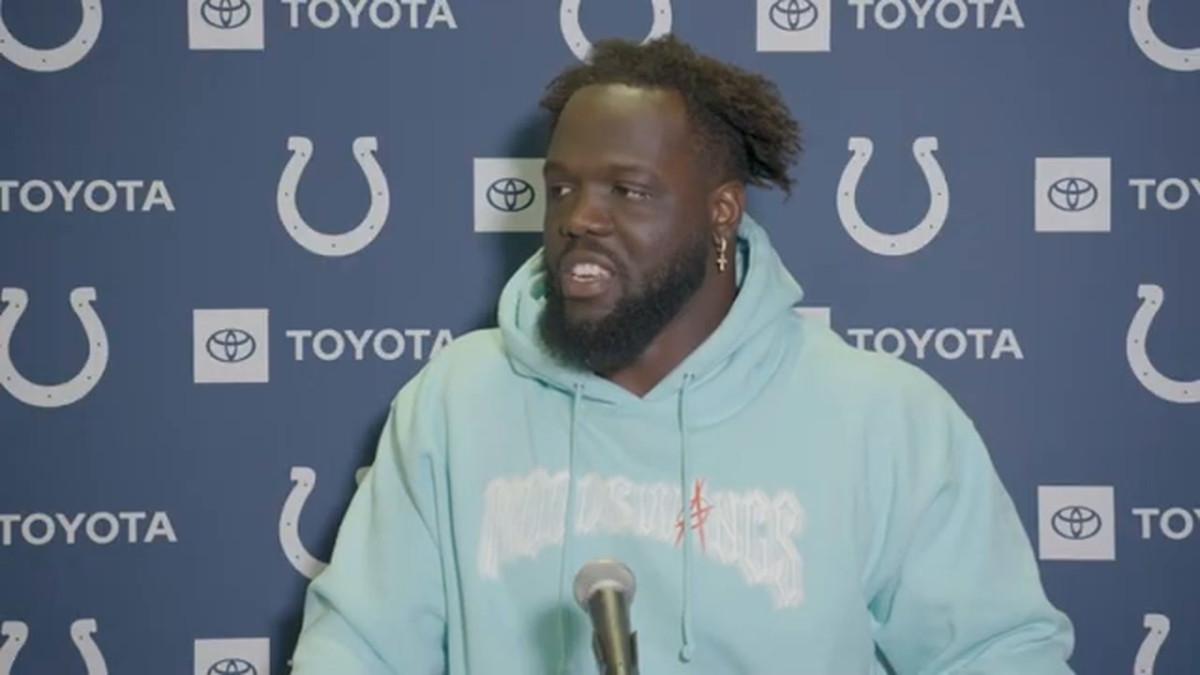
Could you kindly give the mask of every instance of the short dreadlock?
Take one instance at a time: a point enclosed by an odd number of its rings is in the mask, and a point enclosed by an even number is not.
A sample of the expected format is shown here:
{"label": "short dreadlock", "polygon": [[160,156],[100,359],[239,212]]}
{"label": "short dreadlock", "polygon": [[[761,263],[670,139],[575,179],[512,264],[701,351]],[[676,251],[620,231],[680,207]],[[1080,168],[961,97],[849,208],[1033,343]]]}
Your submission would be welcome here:
{"label": "short dreadlock", "polygon": [[550,113],[552,129],[568,100],[579,88],[595,84],[616,84],[673,90],[682,95],[705,157],[724,170],[722,179],[735,178],[746,184],[759,186],[778,185],[789,197],[794,182],[788,170],[802,150],[801,132],[774,84],[766,78],[699,53],[672,34],[643,43],[611,39],[596,42],[587,61],[567,69],[551,80],[539,105]]}

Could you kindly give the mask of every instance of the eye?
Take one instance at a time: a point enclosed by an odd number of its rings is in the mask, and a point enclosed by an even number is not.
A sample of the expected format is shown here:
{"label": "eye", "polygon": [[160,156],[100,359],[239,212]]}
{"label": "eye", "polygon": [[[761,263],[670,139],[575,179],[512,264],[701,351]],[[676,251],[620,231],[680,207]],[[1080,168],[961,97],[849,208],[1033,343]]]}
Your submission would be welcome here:
{"label": "eye", "polygon": [[650,198],[650,193],[630,186],[620,185],[616,185],[615,189],[617,193],[627,198],[637,201],[645,200]]}
{"label": "eye", "polygon": [[570,186],[565,184],[551,184],[547,186],[547,193],[552,198],[557,198],[565,195],[571,190]]}

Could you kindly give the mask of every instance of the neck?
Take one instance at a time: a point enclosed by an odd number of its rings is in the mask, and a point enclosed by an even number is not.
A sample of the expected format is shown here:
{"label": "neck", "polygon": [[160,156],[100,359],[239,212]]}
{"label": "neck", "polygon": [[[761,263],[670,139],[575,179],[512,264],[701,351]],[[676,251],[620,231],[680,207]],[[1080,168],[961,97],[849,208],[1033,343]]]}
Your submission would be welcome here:
{"label": "neck", "polygon": [[737,293],[732,273],[728,271],[722,274],[711,274],[700,289],[684,306],[675,318],[669,322],[634,363],[608,375],[608,379],[640,397],[649,392],[715,331],[725,317]]}

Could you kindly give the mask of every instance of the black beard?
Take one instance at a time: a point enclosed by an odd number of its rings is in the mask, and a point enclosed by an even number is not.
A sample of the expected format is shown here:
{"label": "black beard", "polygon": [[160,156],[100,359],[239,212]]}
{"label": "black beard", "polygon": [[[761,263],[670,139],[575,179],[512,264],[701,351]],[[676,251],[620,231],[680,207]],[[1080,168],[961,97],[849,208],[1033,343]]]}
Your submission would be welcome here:
{"label": "black beard", "polygon": [[624,294],[610,313],[597,320],[570,321],[567,317],[557,271],[548,268],[543,257],[543,265],[547,287],[546,306],[539,320],[540,337],[553,355],[568,366],[589,370],[601,375],[607,375],[633,364],[644,352],[650,343],[676,315],[701,286],[705,278],[708,259],[707,241],[702,237],[696,237],[690,242],[659,271],[650,277],[644,287]]}

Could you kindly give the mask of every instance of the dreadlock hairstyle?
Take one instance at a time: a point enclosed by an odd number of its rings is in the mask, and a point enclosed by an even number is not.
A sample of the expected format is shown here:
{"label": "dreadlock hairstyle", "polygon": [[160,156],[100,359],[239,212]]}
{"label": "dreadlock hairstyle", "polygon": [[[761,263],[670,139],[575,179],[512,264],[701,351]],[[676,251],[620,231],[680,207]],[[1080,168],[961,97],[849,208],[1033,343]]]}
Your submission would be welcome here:
{"label": "dreadlock hairstyle", "polygon": [[744,183],[764,187],[774,184],[790,196],[793,183],[789,168],[802,151],[801,132],[774,84],[766,78],[699,53],[672,34],[642,43],[612,39],[595,42],[587,62],[565,69],[549,83],[539,105],[550,113],[550,129],[554,128],[566,103],[577,90],[587,85],[614,84],[672,90],[682,95],[704,160],[721,169],[721,180],[737,179]]}

